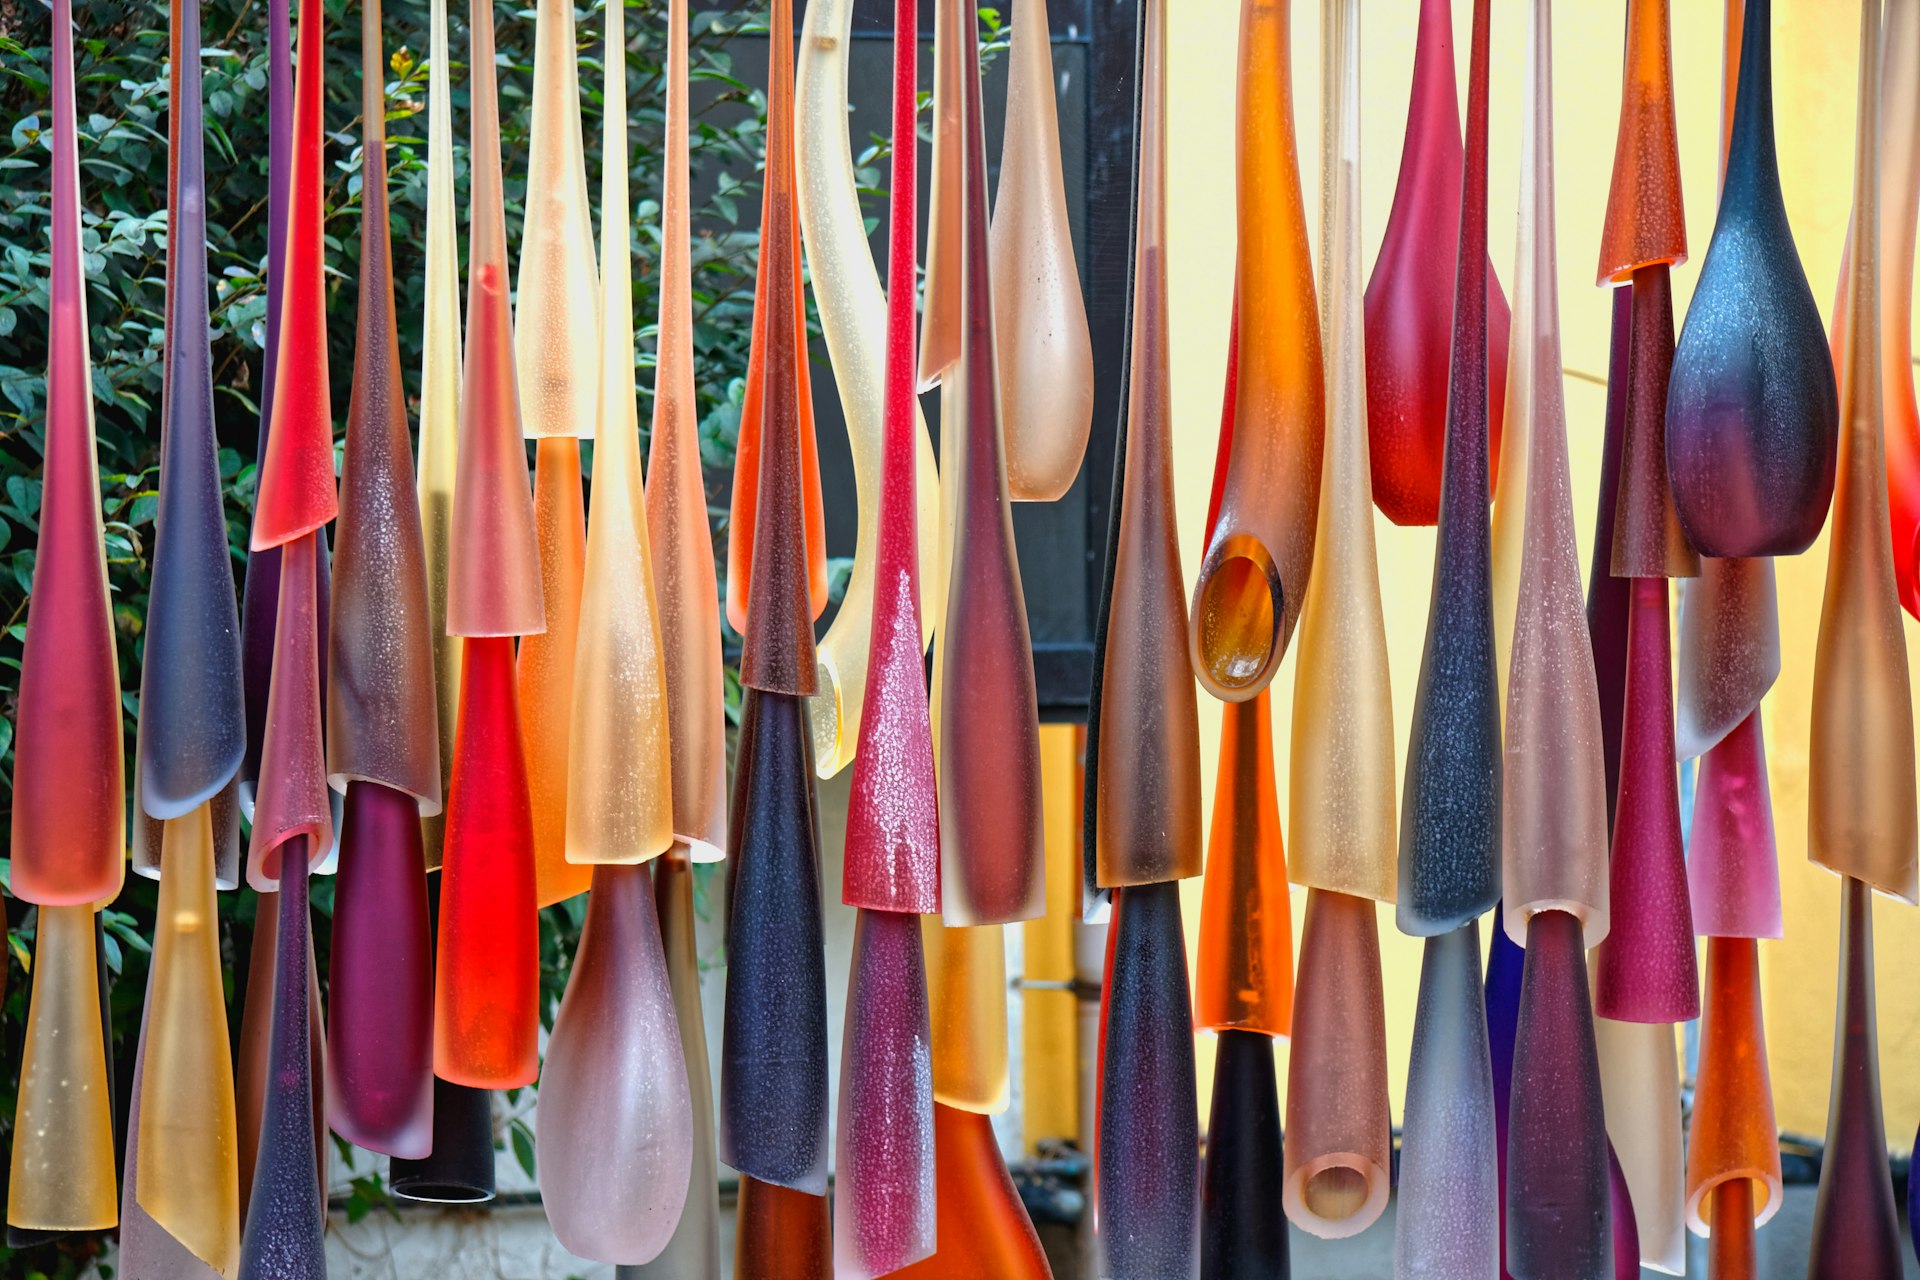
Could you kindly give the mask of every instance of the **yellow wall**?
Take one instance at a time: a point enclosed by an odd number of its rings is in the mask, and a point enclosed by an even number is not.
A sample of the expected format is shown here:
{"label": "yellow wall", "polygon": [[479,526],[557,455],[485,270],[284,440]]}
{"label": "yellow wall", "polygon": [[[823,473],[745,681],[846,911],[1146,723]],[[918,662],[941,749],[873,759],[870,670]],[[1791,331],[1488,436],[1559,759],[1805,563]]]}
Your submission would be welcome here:
{"label": "yellow wall", "polygon": [[[1171,25],[1170,263],[1177,491],[1188,580],[1198,564],[1221,398],[1232,273],[1234,75],[1239,4],[1231,0],[1183,0]],[[1783,1129],[1810,1135],[1824,1131],[1836,968],[1838,881],[1805,861],[1806,745],[1812,657],[1825,565],[1825,539],[1810,552],[1780,565],[1784,671],[1766,709],[1788,938],[1762,947],[1777,1112]],[[1557,204],[1567,413],[1583,560],[1591,538],[1607,366],[1609,299],[1593,285],[1594,262],[1611,165],[1621,70],[1623,4],[1562,1],[1555,14]],[[1775,0],[1775,94],[1783,183],[1804,265],[1823,308],[1830,304],[1848,215],[1859,9],[1854,0]],[[1673,5],[1673,44],[1688,224],[1694,261],[1674,271],[1678,306],[1689,298],[1712,229],[1719,139],[1722,13],[1710,0]],[[1364,9],[1362,95],[1364,253],[1369,264],[1383,232],[1397,170],[1411,71],[1416,0],[1387,0]],[[1920,1116],[1920,1075],[1900,1069],[1920,1031],[1920,924],[1912,909],[1882,901],[1877,914],[1883,1084],[1895,1147],[1906,1148]],[[1511,284],[1527,4],[1495,0],[1492,32],[1491,249],[1502,284]],[[1380,519],[1377,528],[1402,764],[1424,634],[1433,531],[1397,528]],[[1320,7],[1306,0],[1293,6],[1296,119],[1310,224],[1317,223]],[[1419,945],[1395,932],[1391,909],[1380,912],[1395,1115],[1401,1104],[1420,956]],[[1285,794],[1293,664],[1290,657],[1275,682],[1279,782]],[[1201,696],[1201,730],[1209,804],[1220,719],[1218,703]],[[1456,53],[1464,80],[1469,3],[1456,3]],[[1186,885],[1189,934],[1198,924],[1199,881]],[[1910,665],[1920,668],[1920,629],[1909,622]],[[1200,1079],[1211,1079],[1211,1044],[1201,1036]],[[1295,891],[1296,932],[1305,895]]]}

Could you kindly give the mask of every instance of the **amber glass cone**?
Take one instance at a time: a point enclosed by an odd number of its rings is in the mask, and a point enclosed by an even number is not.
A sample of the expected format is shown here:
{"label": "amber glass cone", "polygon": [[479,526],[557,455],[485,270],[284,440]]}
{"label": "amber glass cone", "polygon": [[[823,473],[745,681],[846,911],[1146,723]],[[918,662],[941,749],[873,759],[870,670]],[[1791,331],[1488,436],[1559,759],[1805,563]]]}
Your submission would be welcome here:
{"label": "amber glass cone", "polygon": [[[1688,1225],[1697,1233],[1719,1237],[1723,1225],[1733,1232],[1766,1222],[1778,1211],[1782,1192],[1781,1167],[1763,1025],[1757,946],[1752,939],[1715,937],[1708,940],[1705,1008],[1688,1146],[1686,1184]],[[1745,1224],[1726,1221],[1723,1191],[1730,1184],[1746,1185]]]}
{"label": "amber glass cone", "polygon": [[1623,281],[1638,269],[1656,263],[1677,264],[1687,257],[1673,93],[1668,0],[1629,0],[1627,7],[1626,57],[1612,178],[1599,256],[1598,282]]}
{"label": "amber glass cone", "polygon": [[942,1105],[985,1114],[1005,1111],[1010,1099],[1010,1079],[1005,940],[1002,926],[947,927],[937,916],[922,919],[923,945],[927,965],[935,1099]]}
{"label": "amber glass cone", "polygon": [[1000,1280],[1050,1280],[1052,1273],[1031,1222],[1001,1156],[989,1116],[938,1104],[934,1108],[938,1250],[929,1258],[893,1274],[903,1280],[953,1280],[958,1277],[990,1276]]}
{"label": "amber glass cone", "polygon": [[834,1270],[828,1201],[825,1195],[813,1195],[742,1176],[740,1183],[735,1251],[735,1275],[763,1280],[833,1280]]}

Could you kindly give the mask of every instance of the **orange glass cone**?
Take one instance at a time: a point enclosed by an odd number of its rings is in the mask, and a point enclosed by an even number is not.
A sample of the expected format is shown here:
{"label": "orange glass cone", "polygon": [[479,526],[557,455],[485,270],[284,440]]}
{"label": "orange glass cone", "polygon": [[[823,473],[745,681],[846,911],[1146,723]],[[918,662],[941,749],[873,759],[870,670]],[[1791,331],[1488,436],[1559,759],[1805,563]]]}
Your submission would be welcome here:
{"label": "orange glass cone", "polygon": [[923,947],[927,969],[934,1095],[940,1105],[986,1114],[1005,1111],[1010,1099],[1010,1078],[1004,934],[1001,926],[948,927],[936,915],[922,918]]}
{"label": "orange glass cone", "polygon": [[828,1199],[744,1176],[740,1179],[734,1259],[736,1276],[758,1280],[833,1280],[834,1270]]}
{"label": "orange glass cone", "polygon": [[1030,1219],[1005,1166],[988,1115],[938,1104],[934,1106],[938,1248],[930,1258],[893,1273],[902,1280],[960,1280],[967,1277],[992,1277],[996,1280],[1050,1280],[1052,1273]]}
{"label": "orange glass cone", "polygon": [[536,445],[535,516],[539,540],[546,632],[526,637],[518,647],[516,675],[533,818],[537,902],[542,908],[588,890],[592,868],[567,862],[565,855],[569,752],[575,661],[586,552],[586,534],[578,439],[571,436],[542,437]]}
{"label": "orange glass cone", "polygon": [[1762,1225],[1780,1209],[1782,1174],[1764,1032],[1757,943],[1753,939],[1716,937],[1708,939],[1704,1013],[1686,1163],[1686,1224],[1697,1234],[1719,1237],[1725,1206],[1720,1193],[1729,1182],[1748,1185],[1747,1222],[1734,1228]]}
{"label": "orange glass cone", "polygon": [[1646,265],[1683,263],[1687,256],[1673,92],[1668,0],[1629,0],[1627,11],[1626,60],[1613,172],[1599,255],[1598,283],[1621,282]]}

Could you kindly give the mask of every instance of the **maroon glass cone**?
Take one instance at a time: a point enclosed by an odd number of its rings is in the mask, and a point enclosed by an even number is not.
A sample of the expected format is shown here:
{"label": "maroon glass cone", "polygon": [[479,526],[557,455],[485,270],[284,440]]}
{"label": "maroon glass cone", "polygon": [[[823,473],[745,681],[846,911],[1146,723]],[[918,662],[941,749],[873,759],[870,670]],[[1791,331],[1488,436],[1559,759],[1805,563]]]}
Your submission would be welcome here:
{"label": "maroon glass cone", "polygon": [[1617,287],[1613,290],[1611,335],[1601,471],[1588,582],[1587,618],[1598,683],[1610,824],[1613,819],[1617,795],[1622,721],[1624,711],[1629,600],[1631,594],[1628,580],[1612,576],[1611,567],[1621,460],[1624,449],[1627,374],[1631,340],[1631,289]]}
{"label": "maroon glass cone", "polygon": [[354,780],[347,786],[333,917],[326,1071],[329,1126],[357,1146],[406,1159],[422,1159],[432,1151],[432,952],[418,802],[413,795],[373,782]]}

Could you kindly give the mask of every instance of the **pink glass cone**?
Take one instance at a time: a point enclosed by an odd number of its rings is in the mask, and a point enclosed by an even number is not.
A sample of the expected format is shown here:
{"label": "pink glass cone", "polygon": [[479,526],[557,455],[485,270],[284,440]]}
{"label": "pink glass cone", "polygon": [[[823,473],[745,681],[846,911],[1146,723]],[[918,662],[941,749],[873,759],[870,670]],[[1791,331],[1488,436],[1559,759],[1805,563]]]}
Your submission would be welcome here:
{"label": "pink glass cone", "polygon": [[1782,905],[1770,794],[1759,714],[1756,710],[1701,759],[1687,853],[1687,874],[1694,932],[1704,936],[1771,938],[1783,937]]}
{"label": "pink glass cone", "polygon": [[920,919],[910,914],[862,910],[857,917],[842,1056],[836,1139],[835,1274],[842,1280],[862,1280],[887,1274],[931,1255],[935,1247],[935,1178],[931,1044]]}
{"label": "pink glass cone", "polygon": [[1681,760],[1705,755],[1754,711],[1781,671],[1777,586],[1773,560],[1766,558],[1703,558],[1699,577],[1686,583],[1682,590],[1677,644],[1676,752]]}
{"label": "pink glass cone", "polygon": [[430,1153],[432,1129],[432,957],[418,805],[412,794],[371,782],[355,781],[348,785],[341,836],[341,863],[335,887],[326,1065],[328,1119],[332,1130],[360,1147],[407,1159],[422,1159]]}
{"label": "pink glass cone", "polygon": [[633,1264],[649,1262],[668,1244],[685,1206],[692,1163],[692,1117],[686,1070],[648,870],[644,865],[598,865],[595,870],[581,942],[547,1049],[539,1087],[539,1183],[548,1218],[561,1244],[575,1254],[605,1262]]}
{"label": "pink glass cone", "polygon": [[1610,931],[1599,945],[1595,1013],[1619,1021],[1676,1022],[1698,1017],[1699,1001],[1693,928],[1681,832],[1674,747],[1668,601],[1669,583],[1663,578],[1637,578],[1633,581],[1629,621],[1626,700],[1618,797],[1612,847]]}
{"label": "pink glass cone", "polygon": [[280,596],[276,616],[273,671],[247,867],[248,884],[260,892],[274,891],[282,873],[281,848],[304,836],[301,853],[311,854],[310,865],[320,863],[333,844],[333,822],[323,752],[318,658],[324,616],[315,590],[318,534],[301,536],[281,547]]}

